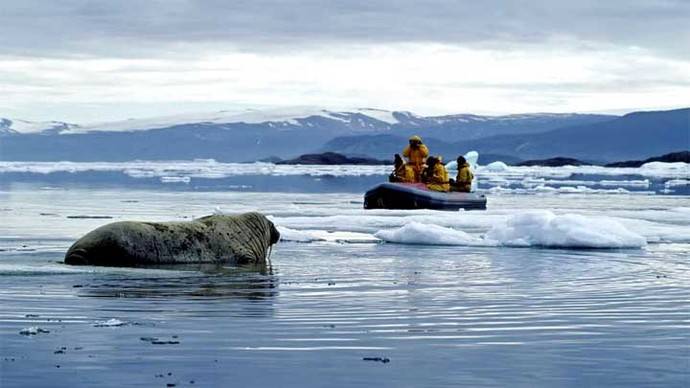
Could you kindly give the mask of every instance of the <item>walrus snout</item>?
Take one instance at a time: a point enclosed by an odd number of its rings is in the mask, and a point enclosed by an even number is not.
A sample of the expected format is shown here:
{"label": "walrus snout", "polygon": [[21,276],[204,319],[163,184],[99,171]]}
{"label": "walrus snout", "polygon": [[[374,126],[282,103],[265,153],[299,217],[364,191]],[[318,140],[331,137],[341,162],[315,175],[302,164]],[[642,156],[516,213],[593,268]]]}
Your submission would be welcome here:
{"label": "walrus snout", "polygon": [[280,239],[280,233],[275,226],[273,222],[269,222],[270,224],[270,241],[271,245],[276,244]]}

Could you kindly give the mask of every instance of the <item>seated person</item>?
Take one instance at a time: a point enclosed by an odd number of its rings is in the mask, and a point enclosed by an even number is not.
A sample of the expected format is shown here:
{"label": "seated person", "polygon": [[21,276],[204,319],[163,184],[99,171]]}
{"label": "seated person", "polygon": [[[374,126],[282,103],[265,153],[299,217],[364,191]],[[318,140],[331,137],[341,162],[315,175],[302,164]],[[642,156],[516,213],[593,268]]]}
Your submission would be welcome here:
{"label": "seated person", "polygon": [[415,135],[415,136],[410,137],[408,146],[403,151],[403,156],[408,159],[407,163],[413,168],[415,175],[415,182],[421,182],[421,174],[424,169],[424,165],[429,154],[429,150],[423,143],[421,137]]}
{"label": "seated person", "polygon": [[454,182],[452,186],[452,191],[463,192],[470,192],[471,190],[472,181],[474,177],[469,164],[463,156],[459,156],[457,159],[458,173]]}
{"label": "seated person", "polygon": [[409,165],[405,163],[399,154],[395,154],[394,165],[394,169],[393,173],[389,175],[389,182],[406,183],[415,183],[415,174],[413,168]]}
{"label": "seated person", "polygon": [[446,192],[450,190],[450,186],[448,178],[448,173],[442,162],[442,158],[439,156],[432,156],[427,159],[427,166],[422,175],[422,182],[426,184],[427,188],[430,190],[442,192]]}

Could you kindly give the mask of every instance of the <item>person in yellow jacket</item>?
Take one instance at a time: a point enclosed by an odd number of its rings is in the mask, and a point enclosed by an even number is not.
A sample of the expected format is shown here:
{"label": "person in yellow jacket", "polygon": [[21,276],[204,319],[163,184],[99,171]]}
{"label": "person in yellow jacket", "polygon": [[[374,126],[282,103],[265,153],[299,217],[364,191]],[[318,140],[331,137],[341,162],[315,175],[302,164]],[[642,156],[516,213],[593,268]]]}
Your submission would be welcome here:
{"label": "person in yellow jacket", "polygon": [[427,167],[423,174],[422,178],[428,189],[433,191],[446,192],[450,191],[450,185],[447,171],[442,162],[442,158],[439,156],[427,158]]}
{"label": "person in yellow jacket", "polygon": [[411,137],[410,137],[408,146],[403,150],[403,156],[407,159],[407,163],[413,168],[415,175],[415,182],[421,182],[421,174],[424,169],[425,162],[429,154],[429,150],[423,143],[421,137],[416,135]]}
{"label": "person in yellow jacket", "polygon": [[399,154],[395,154],[394,165],[394,171],[389,177],[389,182],[408,183],[415,183],[415,174],[413,169],[410,165],[405,163]]}
{"label": "person in yellow jacket", "polygon": [[471,170],[469,165],[463,156],[459,156],[457,159],[458,172],[456,178],[455,184],[452,191],[465,192],[470,192],[472,183],[474,176]]}

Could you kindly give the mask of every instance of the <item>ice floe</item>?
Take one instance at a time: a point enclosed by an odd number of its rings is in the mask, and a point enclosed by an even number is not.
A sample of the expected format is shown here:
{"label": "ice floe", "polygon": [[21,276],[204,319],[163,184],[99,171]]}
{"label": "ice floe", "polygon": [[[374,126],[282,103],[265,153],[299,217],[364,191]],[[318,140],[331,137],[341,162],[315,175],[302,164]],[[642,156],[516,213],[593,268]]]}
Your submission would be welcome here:
{"label": "ice floe", "polygon": [[365,243],[378,242],[379,240],[375,237],[366,233],[342,231],[310,230],[297,230],[279,226],[278,229],[281,235],[281,241],[302,242],[312,242],[319,241],[343,243]]}
{"label": "ice floe", "polygon": [[[690,163],[648,163],[639,168],[610,168],[598,166],[529,167],[509,166],[502,162],[494,162],[484,166],[473,165],[479,155],[472,150],[465,155],[475,171],[474,189],[487,190],[494,194],[510,193],[515,194],[537,193],[566,194],[626,194],[633,191],[644,194],[653,192],[669,193],[687,189]],[[194,179],[220,179],[245,176],[308,176],[316,178],[325,177],[350,177],[381,176],[382,181],[390,171],[391,166],[313,165],[278,165],[270,163],[222,163],[208,158],[189,161],[140,161],[118,162],[26,162],[6,161],[0,162],[0,173],[47,174],[57,173],[118,172],[133,178],[156,179],[163,183],[172,184],[189,183]],[[453,161],[447,164],[451,177],[455,174],[457,164]]]}
{"label": "ice floe", "polygon": [[690,186],[690,180],[686,179],[673,179],[665,182],[664,181],[664,186],[668,188],[673,187],[681,187]]}
{"label": "ice floe", "polygon": [[384,230],[379,231],[373,235],[384,241],[403,244],[436,245],[497,245],[482,239],[471,235],[463,231],[432,224],[428,224],[413,222],[396,229]]}
{"label": "ice floe", "polygon": [[534,211],[509,217],[504,222],[496,224],[485,234],[481,236],[472,235],[460,230],[438,225],[413,222],[396,229],[378,231],[374,236],[388,242],[406,244],[443,245],[524,247],[565,248],[643,248],[647,243],[645,237],[631,231],[615,220],[604,217],[595,217],[572,214],[557,215],[552,212],[545,211]]}
{"label": "ice floe", "polygon": [[535,246],[561,248],[640,248],[646,245],[646,239],[642,236],[629,230],[623,225],[615,220],[604,217],[595,217],[576,214],[569,214],[557,215],[550,211],[543,210],[530,212],[513,216],[507,219],[505,223],[497,225],[487,232],[486,239],[497,241],[500,245],[509,246]]}

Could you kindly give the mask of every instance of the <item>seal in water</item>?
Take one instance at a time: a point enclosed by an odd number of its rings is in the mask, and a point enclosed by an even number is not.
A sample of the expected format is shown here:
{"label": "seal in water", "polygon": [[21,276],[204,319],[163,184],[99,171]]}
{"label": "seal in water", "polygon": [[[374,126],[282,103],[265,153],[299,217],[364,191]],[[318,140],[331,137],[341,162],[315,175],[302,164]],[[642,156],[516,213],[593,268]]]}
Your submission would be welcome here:
{"label": "seal in water", "polygon": [[160,223],[127,221],[111,223],[100,227],[90,232],[78,240],[70,247],[65,256],[65,263],[75,265],[119,266],[117,267],[170,264],[231,263],[239,265],[252,264],[265,264],[268,249],[279,240],[280,235],[273,223],[260,213],[253,212],[235,216],[225,215],[213,215],[200,218],[187,222],[170,222]]}

